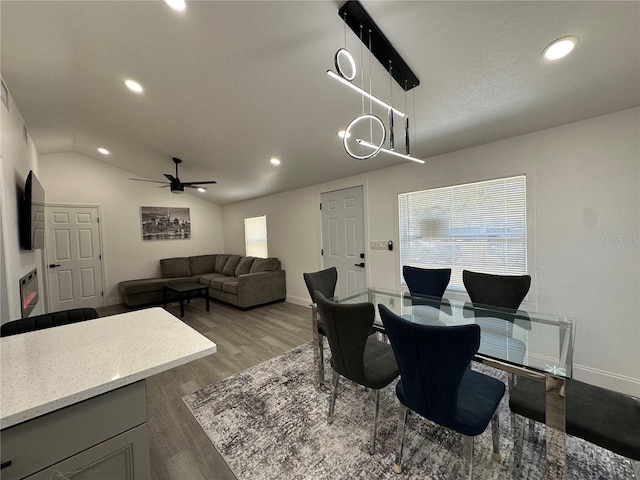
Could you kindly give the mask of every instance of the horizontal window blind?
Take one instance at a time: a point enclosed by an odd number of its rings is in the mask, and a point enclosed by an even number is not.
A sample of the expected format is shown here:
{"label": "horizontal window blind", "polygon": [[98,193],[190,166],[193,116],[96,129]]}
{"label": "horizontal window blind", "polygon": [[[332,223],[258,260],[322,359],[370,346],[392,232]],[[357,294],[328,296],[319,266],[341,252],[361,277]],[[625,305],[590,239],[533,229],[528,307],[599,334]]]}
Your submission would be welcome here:
{"label": "horizontal window blind", "polygon": [[[449,289],[464,290],[461,273],[464,269],[486,273],[510,275],[527,274],[526,188],[525,175],[513,177],[398,194],[399,218],[400,264],[426,268],[451,268],[452,272]],[[401,284],[403,279],[400,268]]]}
{"label": "horizontal window blind", "polygon": [[262,216],[245,218],[245,243],[246,255],[255,257],[268,258],[267,237],[266,215]]}

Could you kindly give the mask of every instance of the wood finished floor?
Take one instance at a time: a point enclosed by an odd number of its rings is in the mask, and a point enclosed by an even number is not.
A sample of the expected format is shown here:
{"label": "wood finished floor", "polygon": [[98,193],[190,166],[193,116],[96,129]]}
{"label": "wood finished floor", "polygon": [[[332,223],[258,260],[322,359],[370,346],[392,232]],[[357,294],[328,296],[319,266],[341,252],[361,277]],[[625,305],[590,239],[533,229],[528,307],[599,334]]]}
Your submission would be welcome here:
{"label": "wood finished floor", "polygon": [[[194,299],[185,308],[184,322],[217,344],[217,353],[151,377],[147,379],[148,426],[151,472],[152,480],[237,480],[184,404],[181,397],[285,352],[312,339],[310,310],[305,307],[283,302],[243,311],[228,305],[211,300],[210,311],[206,312],[203,299]],[[101,316],[124,312],[128,309],[124,304],[99,309]],[[172,303],[166,308],[179,318],[179,305]]]}

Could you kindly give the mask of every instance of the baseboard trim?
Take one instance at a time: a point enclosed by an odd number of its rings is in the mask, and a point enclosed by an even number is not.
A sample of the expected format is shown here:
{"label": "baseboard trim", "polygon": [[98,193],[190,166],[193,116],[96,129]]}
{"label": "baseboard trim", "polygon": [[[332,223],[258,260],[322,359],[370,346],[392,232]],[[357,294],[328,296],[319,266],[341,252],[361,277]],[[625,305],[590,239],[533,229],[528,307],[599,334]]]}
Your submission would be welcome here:
{"label": "baseboard trim", "polygon": [[109,306],[116,305],[122,303],[122,299],[121,301],[119,294],[118,296],[112,297],[107,297],[105,302],[105,306]]}
{"label": "baseboard trim", "polygon": [[290,296],[288,295],[285,300],[286,302],[298,305],[307,307],[310,306],[311,302],[309,298],[307,297]]}
{"label": "baseboard trim", "polygon": [[600,387],[616,391],[629,395],[640,398],[640,379],[601,370],[581,365],[574,364],[574,378],[589,384],[600,386]]}

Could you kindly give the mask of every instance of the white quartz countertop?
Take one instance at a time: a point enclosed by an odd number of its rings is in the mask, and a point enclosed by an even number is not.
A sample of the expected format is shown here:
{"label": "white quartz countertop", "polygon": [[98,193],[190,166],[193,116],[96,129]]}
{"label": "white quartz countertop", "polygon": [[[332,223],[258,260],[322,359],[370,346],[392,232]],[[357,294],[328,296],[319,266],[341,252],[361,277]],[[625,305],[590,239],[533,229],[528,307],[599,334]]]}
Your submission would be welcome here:
{"label": "white quartz countertop", "polygon": [[0,338],[0,428],[3,429],[146,378],[216,352],[217,345],[160,307],[156,307]]}

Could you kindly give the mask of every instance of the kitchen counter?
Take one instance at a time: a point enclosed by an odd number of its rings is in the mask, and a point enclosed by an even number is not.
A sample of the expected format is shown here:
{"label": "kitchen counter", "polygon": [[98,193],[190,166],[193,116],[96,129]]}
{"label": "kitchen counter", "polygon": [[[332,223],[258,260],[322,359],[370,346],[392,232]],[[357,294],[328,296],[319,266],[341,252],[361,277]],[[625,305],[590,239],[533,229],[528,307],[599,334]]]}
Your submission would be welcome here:
{"label": "kitchen counter", "polygon": [[0,428],[4,429],[119,388],[216,352],[217,345],[163,309],[155,307],[7,337],[0,338]]}

